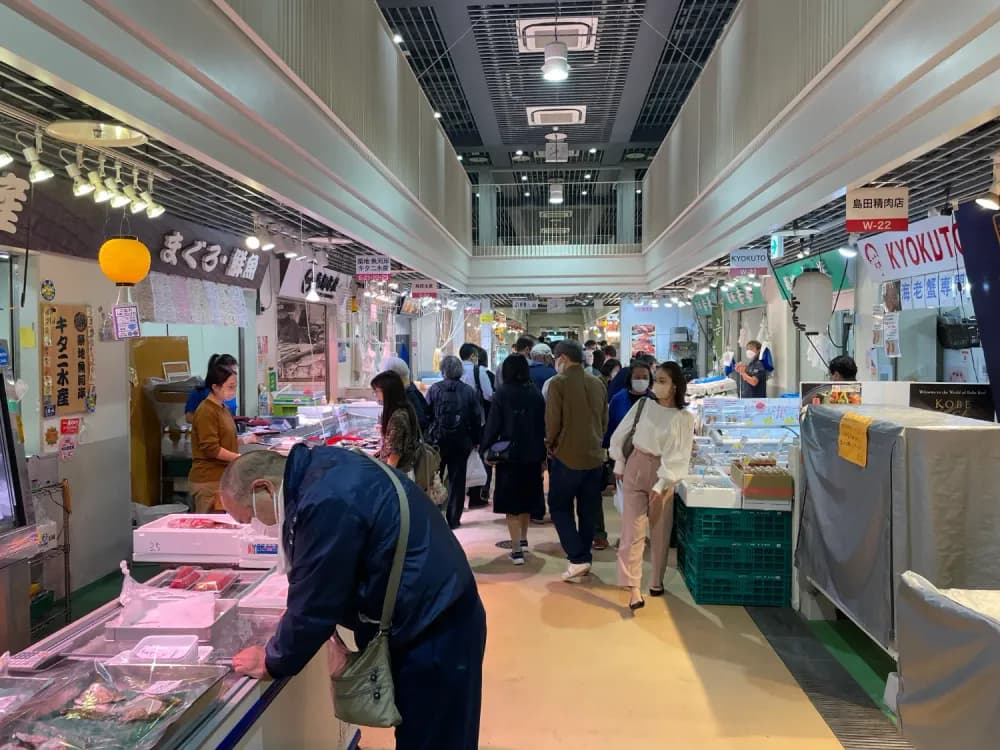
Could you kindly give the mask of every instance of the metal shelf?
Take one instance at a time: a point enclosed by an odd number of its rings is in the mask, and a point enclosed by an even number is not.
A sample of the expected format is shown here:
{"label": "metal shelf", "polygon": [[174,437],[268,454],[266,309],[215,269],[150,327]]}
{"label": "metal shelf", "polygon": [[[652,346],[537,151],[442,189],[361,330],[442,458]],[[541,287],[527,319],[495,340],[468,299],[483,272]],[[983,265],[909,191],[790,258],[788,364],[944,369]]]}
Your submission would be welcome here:
{"label": "metal shelf", "polygon": [[64,591],[60,606],[55,608],[39,621],[31,624],[30,630],[33,638],[55,622],[62,620],[65,626],[72,622],[72,584],[70,564],[70,536],[71,496],[68,481],[64,480],[61,484],[32,489],[32,500],[41,503],[47,502],[60,510],[62,515],[62,526],[60,532],[62,543],[48,550],[38,553],[29,560],[29,566],[41,569],[44,582],[44,562],[62,557],[63,587]]}

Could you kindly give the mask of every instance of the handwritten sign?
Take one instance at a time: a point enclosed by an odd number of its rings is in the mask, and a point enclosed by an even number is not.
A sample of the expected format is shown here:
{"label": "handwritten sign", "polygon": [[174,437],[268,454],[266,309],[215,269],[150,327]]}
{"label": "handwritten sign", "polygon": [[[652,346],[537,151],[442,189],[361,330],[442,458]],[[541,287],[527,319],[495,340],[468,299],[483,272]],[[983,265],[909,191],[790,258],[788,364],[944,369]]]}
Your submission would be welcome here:
{"label": "handwritten sign", "polygon": [[838,445],[838,453],[841,458],[862,467],[866,467],[868,458],[868,430],[874,419],[849,412],[842,417],[839,428]]}
{"label": "handwritten sign", "polygon": [[45,415],[60,416],[78,414],[87,412],[95,397],[93,382],[94,363],[93,358],[93,325],[89,306],[82,304],[44,304],[41,309],[43,344],[41,349],[42,365],[42,395],[43,407]]}
{"label": "handwritten sign", "polygon": [[114,340],[123,340],[129,338],[136,338],[141,337],[140,321],[138,308],[135,304],[125,306],[114,306],[112,312]]}

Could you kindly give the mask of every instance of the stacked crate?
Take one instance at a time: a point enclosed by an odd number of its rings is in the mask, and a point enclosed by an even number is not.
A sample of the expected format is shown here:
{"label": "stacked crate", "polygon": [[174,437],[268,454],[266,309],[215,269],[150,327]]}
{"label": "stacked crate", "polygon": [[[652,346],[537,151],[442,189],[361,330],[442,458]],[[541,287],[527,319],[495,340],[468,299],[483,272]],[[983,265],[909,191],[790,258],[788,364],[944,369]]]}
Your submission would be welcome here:
{"label": "stacked crate", "polygon": [[676,504],[676,517],[678,548],[678,566],[695,601],[700,604],[714,604],[786,607],[790,605],[792,564],[791,513],[787,511],[747,510],[736,508],[689,507],[679,498]]}

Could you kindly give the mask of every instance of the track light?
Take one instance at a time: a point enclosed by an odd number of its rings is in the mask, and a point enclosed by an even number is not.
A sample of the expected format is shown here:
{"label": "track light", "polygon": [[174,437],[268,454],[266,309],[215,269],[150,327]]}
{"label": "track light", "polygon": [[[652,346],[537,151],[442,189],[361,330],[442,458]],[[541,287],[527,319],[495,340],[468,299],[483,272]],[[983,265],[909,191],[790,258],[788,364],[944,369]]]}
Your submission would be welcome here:
{"label": "track light", "polygon": [[14,160],[13,156],[7,151],[0,150],[0,168],[8,167]]}
{"label": "track light", "polygon": [[255,250],[259,249],[261,246],[261,241],[256,235],[250,235],[245,238],[244,243],[248,249]]}
{"label": "track light", "polygon": [[30,165],[29,178],[30,182],[35,183],[41,182],[51,178],[55,175],[52,170],[39,162],[39,156],[38,152],[35,148],[29,147],[22,150],[25,159]]}
{"label": "track light", "polygon": [[73,192],[75,197],[82,197],[95,191],[95,186],[83,178],[80,167],[74,163],[69,163],[65,168],[68,175],[73,181]]}
{"label": "track light", "polygon": [[130,199],[119,191],[117,181],[113,178],[109,177],[104,180],[104,183],[110,195],[111,204],[113,208],[120,208],[130,203]]}
{"label": "track light", "polygon": [[112,194],[105,186],[100,176],[97,171],[90,171],[88,174],[88,179],[90,183],[94,188],[93,194],[95,203],[104,203],[111,199]]}
{"label": "track light", "polygon": [[555,41],[546,45],[544,51],[545,61],[541,69],[544,79],[553,82],[565,81],[569,75],[570,67],[568,64],[568,55],[567,46],[564,42]]}
{"label": "track light", "polygon": [[139,194],[134,186],[125,186],[124,193],[130,200],[130,212],[133,214],[137,214],[145,210],[148,204]]}
{"label": "track light", "polygon": [[993,182],[988,193],[975,199],[977,204],[987,210],[996,211],[1000,211],[1000,153],[993,155]]}
{"label": "track light", "polygon": [[857,257],[858,253],[857,248],[850,246],[843,246],[838,249],[839,254],[845,258],[853,258]]}

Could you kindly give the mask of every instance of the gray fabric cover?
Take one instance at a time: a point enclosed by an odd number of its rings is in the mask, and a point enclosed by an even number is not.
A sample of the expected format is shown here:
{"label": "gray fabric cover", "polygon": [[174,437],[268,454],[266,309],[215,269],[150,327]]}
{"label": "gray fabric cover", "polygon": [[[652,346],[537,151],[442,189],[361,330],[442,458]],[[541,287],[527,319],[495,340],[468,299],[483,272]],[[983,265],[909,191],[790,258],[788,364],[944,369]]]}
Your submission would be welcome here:
{"label": "gray fabric cover", "polygon": [[[894,640],[893,589],[898,572],[912,569],[942,587],[1000,589],[1000,497],[1000,425],[912,408],[860,406],[810,406],[803,420],[801,433],[805,488],[796,564],[884,648],[891,649]],[[868,465],[863,469],[839,457],[837,447],[840,419],[846,411],[870,416]]]}
{"label": "gray fabric cover", "polygon": [[1000,591],[957,591],[939,590],[921,576],[907,570],[900,578],[897,607],[897,636],[899,655],[900,687],[898,710],[904,736],[919,750],[977,750],[998,746],[1000,734],[1000,619]]}

